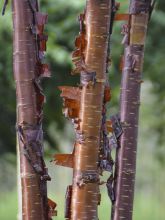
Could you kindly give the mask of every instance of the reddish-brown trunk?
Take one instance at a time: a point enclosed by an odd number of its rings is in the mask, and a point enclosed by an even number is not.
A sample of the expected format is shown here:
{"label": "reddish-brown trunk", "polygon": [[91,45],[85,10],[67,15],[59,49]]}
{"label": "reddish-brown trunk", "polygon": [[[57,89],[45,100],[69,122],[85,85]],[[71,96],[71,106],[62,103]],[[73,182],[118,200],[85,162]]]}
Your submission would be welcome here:
{"label": "reddish-brown trunk", "polygon": [[107,0],[100,1],[98,0],[87,0],[85,15],[84,30],[86,46],[84,52],[84,56],[83,65],[81,65],[81,83],[82,87],[81,91],[80,112],[79,118],[80,120],[79,128],[74,153],[73,170],[74,168],[73,179],[73,184],[71,206],[71,220],[84,219],[98,219],[97,207],[100,202],[99,181],[98,163],[99,159],[100,134],[102,119],[102,113],[104,94],[106,79],[106,70],[107,52],[109,35],[109,31],[111,12],[111,1]]}
{"label": "reddish-brown trunk", "polygon": [[72,56],[75,67],[73,73],[80,73],[81,75],[79,87],[59,87],[62,91],[61,97],[62,95],[64,102],[64,114],[72,120],[76,134],[76,140],[73,152],[72,154],[59,155],[55,155],[55,162],[56,164],[73,168],[73,185],[67,188],[66,199],[66,207],[65,218],[70,220],[87,219],[98,219],[98,212],[97,208],[100,202],[100,194],[99,190],[100,178],[99,180],[100,169],[99,165],[100,159],[100,152],[102,120],[103,106],[110,98],[110,90],[107,86],[107,78],[106,74],[108,61],[108,46],[110,27],[112,5],[111,0],[87,0],[85,13],[80,15],[79,19],[80,23],[80,32],[75,42],[76,50],[74,51]]}
{"label": "reddish-brown trunk", "polygon": [[20,171],[22,194],[22,219],[42,219],[44,220],[49,219],[48,215],[47,186],[46,181],[49,179],[43,158],[43,145],[42,116],[42,107],[44,99],[39,83],[41,77],[47,75],[47,64],[41,64],[41,60],[45,49],[46,36],[43,34],[44,24],[48,16],[38,12],[38,2],[30,0],[12,0],[13,14],[13,26],[14,30],[13,35],[14,40],[13,53],[13,60],[14,75],[16,84],[17,106],[17,129],[19,146],[20,156]]}
{"label": "reddish-brown trunk", "polygon": [[122,76],[121,91],[120,117],[123,128],[123,132],[120,139],[120,146],[117,151],[115,178],[115,188],[116,200],[112,207],[112,218],[110,219],[117,220],[124,219],[128,220],[132,219],[133,210],[134,188],[135,184],[136,162],[137,143],[138,129],[139,108],[140,102],[140,87],[141,83],[144,52],[144,47],[151,3],[151,0],[131,0],[129,14],[130,12],[130,17],[128,26],[124,26],[125,37],[123,43],[125,44],[124,63]]}

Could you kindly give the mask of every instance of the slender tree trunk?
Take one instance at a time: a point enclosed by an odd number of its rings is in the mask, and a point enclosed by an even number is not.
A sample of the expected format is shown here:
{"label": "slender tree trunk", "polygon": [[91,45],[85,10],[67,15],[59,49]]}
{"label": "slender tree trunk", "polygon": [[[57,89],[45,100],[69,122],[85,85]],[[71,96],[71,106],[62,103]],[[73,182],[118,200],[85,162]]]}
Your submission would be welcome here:
{"label": "slender tree trunk", "polygon": [[98,217],[97,207],[100,201],[99,184],[99,178],[98,165],[99,157],[100,137],[100,133],[102,121],[102,114],[104,94],[106,79],[106,69],[107,53],[109,34],[109,30],[111,14],[111,0],[87,0],[86,8],[84,17],[84,21],[80,19],[82,23],[81,38],[82,48],[84,44],[85,46],[84,52],[80,64],[77,61],[77,67],[80,67],[81,75],[81,94],[79,122],[79,128],[77,131],[77,139],[74,150],[73,169],[74,169],[73,176],[73,185],[71,201],[71,220],[85,219],[96,220]]}
{"label": "slender tree trunk", "polygon": [[[64,86],[60,87],[62,97],[64,102],[63,111],[66,117],[70,118],[73,122],[76,134],[76,140],[73,152],[72,154],[55,155],[55,164],[68,167],[73,168],[73,185],[67,187],[66,200],[65,218],[71,220],[89,219],[94,220],[98,219],[98,214],[97,207],[100,203],[100,195],[99,186],[100,182],[99,175],[101,170],[100,163],[101,157],[100,150],[100,146],[102,142],[102,135],[103,117],[105,117],[105,103],[110,100],[110,89],[107,82],[107,75],[106,75],[108,64],[109,49],[108,45],[111,31],[110,25],[112,16],[112,0],[87,0],[86,8],[84,14],[80,14],[79,18],[80,24],[80,32],[75,42],[76,50],[74,51],[72,56],[75,67],[72,73],[81,73],[80,83],[81,83],[79,87],[72,87]],[[109,162],[106,157],[107,164]]]}
{"label": "slender tree trunk", "polygon": [[116,200],[112,207],[112,218],[110,219],[117,220],[124,219],[128,220],[132,219],[133,210],[134,190],[135,181],[136,165],[137,138],[138,132],[139,104],[140,106],[140,87],[142,80],[142,72],[144,53],[144,47],[146,36],[147,28],[151,6],[151,0],[130,0],[130,7],[129,11],[130,15],[129,24],[124,26],[123,30],[125,35],[123,43],[125,44],[124,60],[124,64],[123,68],[121,88],[121,94],[120,117],[123,128],[123,133],[120,139],[120,146],[117,151],[116,166],[115,188]]}
{"label": "slender tree trunk", "polygon": [[17,219],[20,220],[22,219],[22,195],[21,184],[20,169],[20,156],[19,149],[18,136],[17,139],[16,145],[17,155],[17,194],[18,204],[18,208]]}
{"label": "slender tree trunk", "polygon": [[44,99],[39,83],[41,77],[47,75],[47,65],[41,63],[45,49],[45,45],[47,37],[43,33],[44,25],[46,21],[47,15],[39,13],[38,2],[35,0],[12,0],[13,12],[13,26],[14,30],[13,35],[14,40],[13,53],[14,62],[13,62],[15,82],[16,82],[17,108],[17,127],[19,148],[21,188],[22,190],[22,219],[32,219],[36,220],[43,219],[49,219],[48,214],[49,209],[48,206],[46,181],[50,179],[47,172],[43,158],[43,145],[42,116],[42,107]]}

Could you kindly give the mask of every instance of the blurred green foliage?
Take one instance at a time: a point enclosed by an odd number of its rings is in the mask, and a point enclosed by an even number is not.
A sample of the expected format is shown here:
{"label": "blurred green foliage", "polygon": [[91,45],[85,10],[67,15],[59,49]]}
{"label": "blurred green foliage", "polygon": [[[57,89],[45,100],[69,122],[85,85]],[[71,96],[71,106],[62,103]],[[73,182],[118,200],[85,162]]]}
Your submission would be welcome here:
{"label": "blurred green foliage", "polygon": [[148,38],[147,42],[146,51],[145,66],[144,71],[146,75],[152,83],[153,84],[152,89],[152,91],[155,97],[155,105],[153,109],[153,115],[156,120],[153,121],[151,129],[157,136],[157,143],[159,147],[156,153],[158,157],[160,162],[164,162],[165,158],[165,150],[164,146],[165,140],[165,88],[165,79],[164,75],[165,63],[164,59],[165,49],[164,39],[165,31],[165,1],[161,0],[159,0],[157,4],[156,10],[153,14],[149,27]]}
{"label": "blurred green foliage", "polygon": [[[164,209],[165,197],[164,187],[165,175],[162,165],[165,159],[165,150],[164,146],[165,140],[165,79],[164,75],[165,63],[164,59],[165,49],[164,43],[165,27],[165,1],[158,0],[149,27],[147,39],[144,67],[144,76],[145,82],[142,86],[142,101],[140,117],[139,141],[137,167],[137,175],[135,199],[135,207],[134,220],[164,220],[165,213]],[[81,0],[77,1],[73,0],[41,0],[42,11],[48,12],[49,16],[49,21],[46,27],[46,31],[49,35],[49,39],[47,47],[47,54],[46,58],[51,67],[52,77],[43,81],[43,86],[47,101],[44,107],[44,116],[45,146],[48,153],[60,150],[64,152],[68,152],[72,149],[73,135],[70,124],[64,118],[62,114],[62,102],[58,88],[61,85],[76,85],[79,81],[79,77],[71,76],[70,73],[72,68],[71,57],[71,53],[74,47],[74,41],[75,37],[79,31],[79,27],[77,18],[79,14],[83,9],[85,4],[85,0]],[[15,155],[11,154],[16,150],[15,143],[16,142],[15,133],[16,110],[15,95],[15,85],[12,72],[12,25],[10,4],[8,5],[5,16],[0,18],[0,87],[0,164],[1,168],[0,173],[0,180],[1,184],[0,193],[1,200],[0,201],[0,219],[7,220],[16,219],[16,178]],[[123,47],[121,44],[122,36],[120,35],[121,23],[115,23],[111,44],[112,48],[112,65],[109,76],[110,82],[112,89],[112,101],[109,106],[108,114],[116,113],[119,109],[119,98],[121,74],[119,69],[120,57],[123,52]],[[50,173],[53,178],[48,188],[52,197],[58,204],[59,215],[57,219],[63,219],[63,208],[66,185],[72,181],[67,177],[71,176],[71,172],[63,168],[56,168],[48,163]],[[109,219],[109,202],[104,190],[102,201],[102,205],[100,209],[100,219],[103,220]],[[122,5],[121,11],[126,11],[128,1],[121,1]],[[2,8],[2,1],[0,1],[0,8]],[[61,184],[61,179],[65,184]]]}
{"label": "blurred green foliage", "polygon": [[[47,52],[46,61],[51,65],[52,78],[43,81],[43,86],[47,100],[47,102],[44,107],[44,122],[45,138],[47,149],[49,150],[51,146],[59,150],[57,141],[50,132],[50,128],[54,125],[58,131],[60,128],[63,132],[66,122],[62,114],[62,102],[58,88],[61,85],[76,85],[79,81],[78,77],[72,76],[70,73],[72,68],[71,57],[71,53],[74,47],[74,40],[79,30],[77,17],[84,7],[85,1],[76,1],[72,0],[68,1],[64,0],[41,0],[42,11],[48,12],[49,16],[49,21],[46,27],[46,31],[49,35],[49,39],[47,47]],[[144,67],[144,77],[152,83],[151,93],[154,95],[153,102],[155,103],[155,107],[153,110],[153,118],[154,118],[151,129],[157,137],[157,142],[159,146],[162,146],[165,140],[165,102],[164,89],[165,81],[164,72],[165,64],[164,59],[165,49],[164,45],[165,23],[165,15],[164,11],[165,7],[165,2],[162,0],[157,1],[156,10],[153,14],[149,27],[146,49]],[[12,29],[11,10],[8,4],[5,16],[0,18],[0,40],[1,44],[0,57],[0,104],[1,108],[0,121],[0,153],[11,152],[15,152],[15,105],[15,86],[12,71]],[[110,105],[111,109],[111,114],[118,110],[119,101],[119,91],[121,74],[119,68],[120,57],[123,51],[123,48],[120,43],[122,38],[120,31],[121,23],[115,24],[113,37],[112,38],[112,66],[110,76],[110,82],[112,89],[112,93],[113,97]],[[163,157],[165,156],[165,149],[160,147],[156,153],[160,161],[163,161]],[[127,7],[128,1],[123,1],[121,10],[124,11]],[[0,8],[2,8],[2,0],[0,3]]]}

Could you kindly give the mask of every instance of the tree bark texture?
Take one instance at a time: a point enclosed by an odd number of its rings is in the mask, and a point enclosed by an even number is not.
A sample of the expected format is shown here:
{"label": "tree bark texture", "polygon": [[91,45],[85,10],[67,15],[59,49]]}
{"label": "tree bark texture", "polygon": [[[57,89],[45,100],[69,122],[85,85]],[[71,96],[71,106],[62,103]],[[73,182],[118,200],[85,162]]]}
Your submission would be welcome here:
{"label": "tree bark texture", "polygon": [[41,219],[45,220],[52,218],[49,216],[49,210],[47,196],[47,186],[46,181],[50,180],[43,158],[43,142],[42,119],[42,109],[44,101],[44,96],[40,84],[40,79],[45,76],[49,76],[48,65],[43,63],[44,54],[46,47],[47,35],[43,34],[45,24],[48,16],[39,12],[38,3],[36,0],[12,0],[13,20],[13,37],[14,41],[13,50],[13,59],[14,76],[16,84],[17,108],[17,128],[20,158],[20,171],[22,195],[22,219],[25,220],[34,219],[32,220]]}
{"label": "tree bark texture", "polygon": [[73,74],[80,73],[80,83],[79,87],[74,87],[62,86],[58,88],[62,91],[61,96],[63,99],[63,112],[66,117],[70,118],[74,126],[76,135],[76,140],[72,154],[54,155],[55,164],[68,167],[73,168],[73,181],[72,185],[67,187],[66,197],[65,218],[71,220],[81,220],[85,219],[98,220],[98,213],[97,208],[100,203],[100,194],[99,187],[100,181],[99,174],[102,173],[100,167],[100,146],[102,142],[103,112],[105,109],[105,103],[110,100],[110,89],[107,80],[107,76],[109,49],[109,42],[111,30],[110,26],[112,18],[112,0],[87,0],[85,12],[79,16],[80,28],[80,32],[75,41],[76,48],[72,55],[72,58],[75,68],[72,72]]}
{"label": "tree bark texture", "polygon": [[[81,47],[78,49],[84,49],[81,55],[81,59],[75,61],[75,63],[78,69],[81,73],[81,89],[80,104],[79,125],[77,131],[77,138],[74,151],[73,168],[73,182],[71,202],[71,220],[80,220],[87,219],[94,220],[98,219],[97,207],[100,202],[99,181],[98,163],[99,159],[100,136],[102,121],[102,114],[104,95],[106,80],[106,68],[108,43],[111,12],[111,0],[87,0],[85,14],[80,17],[80,23],[82,22],[81,35]],[[78,37],[77,39],[77,45],[78,43]],[[81,19],[84,16],[82,20]]]}
{"label": "tree bark texture", "polygon": [[133,212],[134,188],[135,184],[136,162],[137,145],[138,129],[139,109],[140,103],[140,87],[142,80],[142,73],[144,53],[144,48],[151,5],[151,0],[130,0],[129,19],[129,24],[123,26],[123,31],[124,37],[123,42],[125,46],[124,57],[124,62],[122,74],[121,90],[120,109],[120,118],[123,129],[123,132],[120,138],[120,145],[117,151],[116,165],[115,176],[115,189],[116,199],[112,206],[112,220],[118,220],[122,219],[131,220]]}

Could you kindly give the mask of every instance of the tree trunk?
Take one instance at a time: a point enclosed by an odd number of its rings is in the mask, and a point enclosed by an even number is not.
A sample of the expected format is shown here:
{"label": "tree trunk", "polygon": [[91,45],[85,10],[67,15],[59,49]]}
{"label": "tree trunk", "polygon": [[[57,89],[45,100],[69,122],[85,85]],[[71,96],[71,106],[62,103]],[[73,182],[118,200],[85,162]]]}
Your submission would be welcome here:
{"label": "tree trunk", "polygon": [[121,123],[123,127],[123,132],[120,139],[120,145],[117,151],[116,165],[115,176],[115,188],[116,200],[112,207],[112,218],[110,219],[117,220],[122,219],[131,220],[133,212],[134,188],[135,183],[136,163],[137,140],[138,130],[139,107],[140,105],[140,87],[142,80],[142,72],[144,53],[144,47],[146,36],[147,28],[151,6],[151,0],[131,0],[130,5],[129,14],[130,12],[129,24],[124,26],[123,31],[125,35],[123,43],[125,44],[124,61],[123,71],[122,75],[120,109],[120,117]]}
{"label": "tree trunk", "polygon": [[[98,219],[97,207],[100,201],[98,164],[99,158],[100,136],[102,120],[102,114],[104,94],[106,79],[106,67],[109,32],[111,13],[111,0],[87,0],[85,14],[80,16],[80,24],[82,21],[81,34],[81,49],[84,49],[81,59],[76,61],[77,70],[81,70],[81,90],[79,124],[77,131],[77,139],[74,150],[73,169],[73,185],[71,201],[71,220],[86,219]],[[77,46],[79,41],[77,37]],[[83,15],[85,20],[82,19]]]}
{"label": "tree trunk", "polygon": [[21,185],[21,181],[20,172],[21,174],[20,169],[20,154],[19,149],[18,136],[17,139],[16,145],[17,159],[17,191],[18,207],[17,220],[21,220],[22,218],[22,194]]}
{"label": "tree trunk", "polygon": [[14,74],[16,85],[17,107],[17,128],[20,158],[20,172],[22,195],[22,219],[42,219],[44,220],[49,219],[48,215],[47,186],[46,181],[50,179],[47,172],[43,158],[43,145],[42,116],[42,109],[44,98],[39,83],[42,76],[48,75],[47,65],[41,63],[45,49],[45,45],[47,38],[47,36],[43,34],[44,25],[48,16],[40,13],[38,7],[38,2],[34,0],[12,0],[13,12],[13,26],[14,30],[13,35],[14,40],[13,53],[13,62]]}

